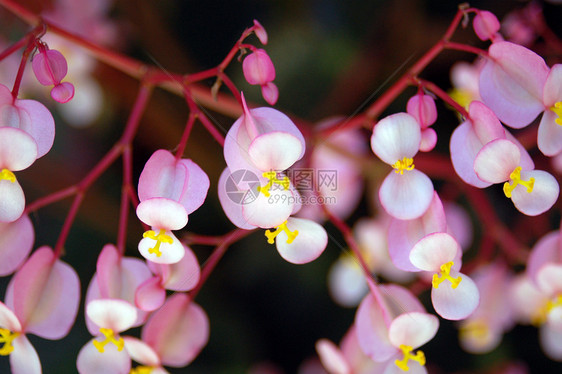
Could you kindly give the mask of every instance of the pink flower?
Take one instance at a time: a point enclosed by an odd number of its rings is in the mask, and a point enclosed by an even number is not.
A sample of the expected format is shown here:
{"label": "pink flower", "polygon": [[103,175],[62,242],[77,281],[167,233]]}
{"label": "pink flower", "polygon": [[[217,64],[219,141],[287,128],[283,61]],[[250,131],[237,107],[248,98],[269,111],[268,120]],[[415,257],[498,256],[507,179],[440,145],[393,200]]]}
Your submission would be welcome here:
{"label": "pink flower", "polygon": [[268,37],[267,33],[265,29],[258,21],[254,19],[254,25],[252,28],[254,32],[262,44],[265,45],[268,43]]}
{"label": "pink flower", "polygon": [[206,344],[209,338],[209,320],[203,309],[192,301],[186,294],[177,293],[167,299],[163,307],[153,314],[142,330],[141,336],[142,340],[130,337],[125,337],[125,346],[132,359],[144,366],[152,369],[151,373],[160,373],[165,372],[162,366],[183,367],[192,362]]}
{"label": "pink flower", "polygon": [[6,304],[0,303],[0,335],[4,344],[0,349],[5,355],[9,354],[13,374],[26,374],[41,373],[41,365],[36,352],[24,334],[31,333],[46,339],[53,340],[61,339],[67,335],[74,322],[77,313],[80,295],[80,288],[78,276],[70,266],[54,257],[53,253],[47,246],[37,249],[10,281],[6,294]]}
{"label": "pink flower", "polygon": [[508,330],[513,326],[513,313],[511,308],[505,308],[510,302],[508,297],[509,293],[509,287],[512,280],[504,264],[492,263],[478,269],[471,275],[480,292],[480,303],[472,315],[460,323],[459,328],[459,338],[461,346],[467,351],[473,353],[484,353],[489,352],[498,346],[501,341],[503,333]]}
{"label": "pink flower", "polygon": [[429,207],[433,194],[433,186],[431,180],[423,173],[415,169],[413,158],[419,149],[421,138],[420,126],[416,121],[414,117],[406,113],[397,113],[384,118],[375,125],[371,139],[371,146],[374,153],[384,162],[392,166],[395,170],[386,177],[379,190],[379,199],[386,212],[397,219],[413,219],[422,215]]}
{"label": "pink flower", "polygon": [[34,57],[32,64],[33,70],[37,79],[42,85],[49,86],[54,86],[51,91],[51,97],[56,101],[60,103],[65,103],[71,100],[74,95],[74,86],[68,82],[61,82],[66,75],[68,69],[66,60],[62,54],[56,50],[48,49],[43,45],[38,46],[39,54]]}
{"label": "pink flower", "polygon": [[473,313],[479,303],[479,291],[472,279],[459,271],[462,263],[458,260],[461,248],[452,236],[446,233],[433,233],[418,241],[411,251],[409,257],[413,265],[422,270],[434,273],[432,281],[431,299],[436,312],[445,319],[458,320],[466,318]]}
{"label": "pink flower", "polygon": [[201,206],[205,199],[209,186],[209,179],[203,170],[191,160],[187,159],[178,160],[167,150],[157,150],[146,163],[139,179],[139,186],[138,190],[140,203],[137,209],[137,217],[153,229],[144,233],[143,238],[139,243],[139,251],[147,259],[154,262],[169,264],[179,262],[186,252],[183,246],[171,231],[183,228],[188,223],[188,215]]}
{"label": "pink flower", "polygon": [[355,320],[355,328],[359,345],[365,354],[377,362],[386,363],[385,372],[397,373],[401,370],[416,373],[427,373],[424,367],[426,360],[424,353],[420,350],[413,351],[433,338],[438,330],[439,323],[438,318],[425,312],[423,305],[405,288],[394,285],[379,286],[380,293],[384,299],[384,306],[378,304],[372,294],[367,295],[358,308]]}
{"label": "pink flower", "polygon": [[0,85],[0,214],[0,222],[13,222],[21,216],[25,207],[25,198],[22,189],[13,172],[23,170],[29,167],[35,160],[48,152],[52,146],[55,132],[54,121],[49,111],[39,102],[32,100],[14,100],[10,91],[6,86]]}
{"label": "pink flower", "polygon": [[119,336],[119,333],[129,329],[137,319],[136,308],[126,301],[115,299],[98,299],[89,302],[86,306],[86,314],[96,325],[100,327],[94,338],[87,343],[80,351],[77,358],[77,367],[80,374],[122,373],[127,374],[131,367],[131,360],[127,352],[124,348],[125,343],[123,338]]}
{"label": "pink flower", "polygon": [[[92,278],[87,290],[85,303],[86,305],[91,301],[99,299],[118,299],[126,301],[134,306],[135,300],[135,293],[138,287],[144,282],[150,279],[151,273],[145,262],[137,258],[127,257],[122,257],[115,246],[111,244],[107,244],[103,248],[98,257],[96,268],[96,272]],[[149,314],[137,309],[137,320],[134,322],[133,327],[138,326],[144,323]],[[93,320],[86,318],[86,325],[90,333],[94,335],[98,332],[100,327],[95,324]]]}
{"label": "pink flower", "polygon": [[149,261],[148,266],[154,275],[153,277],[149,278],[139,285],[135,293],[135,305],[145,311],[153,311],[161,307],[165,300],[166,296],[166,290],[178,291],[182,292],[191,290],[196,286],[199,281],[200,275],[200,268],[196,257],[190,248],[184,245],[185,253],[184,257],[178,262],[173,264],[162,264],[154,263]]}

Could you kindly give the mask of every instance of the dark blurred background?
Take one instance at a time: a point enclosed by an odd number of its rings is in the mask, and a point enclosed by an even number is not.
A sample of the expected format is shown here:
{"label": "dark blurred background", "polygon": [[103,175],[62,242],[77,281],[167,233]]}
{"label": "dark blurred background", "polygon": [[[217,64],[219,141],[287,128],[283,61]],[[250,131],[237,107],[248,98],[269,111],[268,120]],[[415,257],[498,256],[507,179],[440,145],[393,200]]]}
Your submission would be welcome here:
{"label": "dark blurred background", "polygon": [[[280,95],[276,108],[312,123],[333,115],[350,115],[374,100],[442,36],[457,10],[458,1],[389,0],[385,1],[271,1],[115,0],[109,8],[108,16],[118,29],[112,48],[173,73],[191,73],[216,66],[228,52],[243,30],[258,19],[269,33],[269,43],[265,48],[275,64]],[[345,246],[343,238],[328,224],[331,240],[324,254],[312,264],[296,266],[283,261],[273,246],[267,244],[260,230],[230,248],[196,299],[209,315],[211,326],[210,341],[199,357],[188,368],[170,369],[171,373],[247,373],[255,364],[268,363],[287,373],[295,373],[302,362],[315,356],[314,343],[322,337],[338,342],[353,321],[355,310],[340,307],[330,300],[326,284],[326,272]],[[67,125],[54,107],[57,134],[53,151],[18,176],[29,201],[78,182],[120,136],[138,89],[138,82],[110,67],[99,64],[92,72],[104,91],[103,111],[90,127],[80,129]],[[424,347],[430,373],[492,372],[509,360],[521,361],[532,373],[561,373],[562,365],[548,360],[539,348],[536,328],[517,326],[492,353],[480,356],[467,355],[458,346],[455,325],[441,320],[441,326],[436,338]],[[121,164],[119,160],[89,191],[67,241],[63,260],[71,264],[80,275],[84,291],[95,270],[96,258],[103,245],[116,240],[121,182]],[[158,148],[173,149],[178,143],[188,112],[184,100],[157,88],[142,120],[134,151],[136,181],[145,161]],[[216,197],[217,179],[225,165],[221,148],[197,122],[184,155],[196,161],[211,178],[211,189],[203,207],[191,215],[186,231],[209,235],[221,235],[234,228],[224,215]],[[82,303],[75,327],[66,339],[54,342],[30,337],[41,358],[45,373],[75,373],[75,358],[80,348],[91,338],[84,326]],[[70,198],[32,214],[37,234],[36,245],[54,245],[70,203]],[[452,51],[441,54],[421,75],[446,89],[450,86],[448,71],[454,61],[474,59],[470,54]],[[244,82],[240,63],[234,60],[227,72],[249,100],[258,105],[265,105],[258,88]],[[510,11],[528,5],[526,1],[490,1],[471,1],[471,6],[493,11],[500,19]],[[13,40],[26,31],[28,27],[1,10],[3,35]],[[131,214],[127,256],[139,256],[136,247],[143,229]],[[477,39],[470,27],[458,30],[453,39],[486,48],[486,44]],[[560,28],[560,6],[546,4],[546,15],[552,29]],[[451,131],[459,121],[440,104],[440,124]],[[211,111],[212,118],[224,134],[235,119]],[[37,12],[53,5],[39,0],[26,0],[21,2]],[[212,247],[193,246],[201,264],[212,251]],[[389,108],[389,112],[404,110],[408,94],[402,96]],[[368,213],[373,192],[367,190],[360,212]],[[0,373],[9,372],[6,358],[0,361]],[[348,220],[350,226],[359,216],[358,212]],[[247,40],[260,47],[256,37]],[[429,296],[423,292],[422,298],[426,303]]]}

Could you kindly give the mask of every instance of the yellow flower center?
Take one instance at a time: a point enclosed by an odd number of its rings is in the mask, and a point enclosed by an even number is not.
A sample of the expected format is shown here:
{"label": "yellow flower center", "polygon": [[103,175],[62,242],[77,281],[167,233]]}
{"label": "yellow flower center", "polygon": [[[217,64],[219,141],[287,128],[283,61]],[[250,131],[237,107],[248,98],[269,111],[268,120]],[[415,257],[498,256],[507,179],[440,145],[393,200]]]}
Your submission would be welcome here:
{"label": "yellow flower center", "polygon": [[392,166],[395,170],[396,173],[399,174],[398,173],[402,175],[404,172],[404,170],[409,170],[407,171],[413,170],[415,166],[413,163],[413,158],[409,158],[405,157],[401,160],[399,160],[395,162]]}
{"label": "yellow flower center", "polygon": [[143,234],[143,238],[147,238],[147,237],[151,239],[156,240],[156,244],[153,248],[149,248],[148,252],[156,254],[157,257],[159,257],[163,254],[160,250],[160,246],[162,242],[169,244],[173,244],[173,239],[169,236],[164,233],[167,232],[163,229],[160,229],[158,234],[154,233],[156,232],[152,230],[147,231]]}
{"label": "yellow flower center", "polygon": [[423,351],[418,350],[414,356],[412,353],[413,347],[401,344],[399,348],[402,350],[403,356],[402,360],[394,360],[397,367],[404,371],[409,371],[408,363],[410,359],[417,362],[422,366],[424,366],[426,361]]}
{"label": "yellow flower center", "polygon": [[550,110],[554,112],[557,116],[557,117],[555,120],[556,124],[562,126],[562,101],[558,101],[560,102],[556,102],[553,107],[550,108]]}
{"label": "yellow flower center", "polygon": [[530,193],[532,192],[534,185],[535,179],[531,177],[528,181],[521,180],[520,173],[522,169],[520,165],[519,167],[515,168],[513,172],[510,175],[510,180],[514,183],[506,182],[504,183],[503,190],[506,197],[511,198],[513,189],[518,185],[522,185],[527,187],[527,192]]}
{"label": "yellow flower center", "polygon": [[432,286],[437,289],[441,283],[446,279],[450,281],[452,289],[454,289],[458,286],[462,279],[461,275],[456,278],[452,278],[450,275],[450,270],[454,263],[455,262],[451,261],[441,265],[439,273],[433,275],[432,282]]}
{"label": "yellow flower center", "polygon": [[268,179],[268,183],[263,187],[259,186],[257,187],[257,191],[263,193],[266,198],[270,196],[269,190],[272,188],[274,184],[278,184],[282,186],[286,191],[290,185],[290,179],[286,176],[281,180],[277,178],[277,171],[269,171],[262,174],[263,177]]}
{"label": "yellow flower center", "polygon": [[16,178],[14,174],[10,170],[3,168],[0,172],[0,180],[7,180],[13,183],[17,182],[16,181]]}
{"label": "yellow flower center", "polygon": [[137,366],[136,368],[132,368],[129,374],[151,374],[153,370],[153,368],[152,367],[144,366]]}
{"label": "yellow flower center", "polygon": [[291,232],[287,227],[287,220],[277,227],[275,231],[266,230],[265,235],[268,239],[268,243],[270,244],[274,244],[276,236],[282,231],[284,231],[287,235],[288,236],[287,243],[288,244],[292,243],[295,238],[296,238],[298,234],[298,230],[295,230]]}
{"label": "yellow flower center", "polygon": [[482,321],[476,320],[467,323],[459,329],[459,334],[462,339],[473,339],[483,343],[486,342],[490,332],[488,325]]}
{"label": "yellow flower center", "polygon": [[449,95],[453,100],[466,109],[468,109],[470,103],[474,100],[473,96],[469,90],[463,89],[454,88],[448,92]]}
{"label": "yellow flower center", "polygon": [[556,307],[562,307],[562,294],[561,294],[548,301],[535,313],[531,320],[532,324],[537,326],[541,325],[546,322],[548,314]]}
{"label": "yellow flower center", "polygon": [[117,348],[120,352],[124,347],[124,339],[120,337],[117,339],[112,329],[104,328],[100,328],[100,332],[106,337],[103,341],[93,340],[93,343],[100,353],[103,353],[105,345],[109,343],[113,343]]}
{"label": "yellow flower center", "polygon": [[0,343],[4,343],[4,344],[0,350],[0,355],[5,356],[10,354],[14,349],[13,344],[12,346],[12,341],[20,335],[18,332],[12,332],[8,329],[0,328]]}

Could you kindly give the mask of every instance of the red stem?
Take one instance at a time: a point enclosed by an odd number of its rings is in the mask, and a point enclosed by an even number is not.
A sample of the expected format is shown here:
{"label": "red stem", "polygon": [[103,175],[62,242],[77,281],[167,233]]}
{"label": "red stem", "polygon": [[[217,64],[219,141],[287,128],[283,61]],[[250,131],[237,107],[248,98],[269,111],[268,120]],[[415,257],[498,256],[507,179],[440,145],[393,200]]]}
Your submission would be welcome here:
{"label": "red stem", "polygon": [[194,112],[190,112],[185,128],[177,148],[175,157],[177,162],[183,156],[188,139],[194,124],[197,117],[197,116]]}

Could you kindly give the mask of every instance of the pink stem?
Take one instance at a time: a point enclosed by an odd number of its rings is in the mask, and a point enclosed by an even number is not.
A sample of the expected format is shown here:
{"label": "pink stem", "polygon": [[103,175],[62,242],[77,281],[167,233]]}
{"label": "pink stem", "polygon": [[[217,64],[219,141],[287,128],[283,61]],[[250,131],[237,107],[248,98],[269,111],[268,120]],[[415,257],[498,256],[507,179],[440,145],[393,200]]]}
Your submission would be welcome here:
{"label": "pink stem", "polygon": [[185,128],[177,148],[175,157],[177,162],[183,156],[188,139],[194,124],[197,116],[194,112],[190,112]]}

